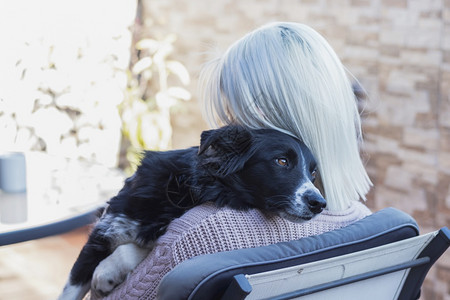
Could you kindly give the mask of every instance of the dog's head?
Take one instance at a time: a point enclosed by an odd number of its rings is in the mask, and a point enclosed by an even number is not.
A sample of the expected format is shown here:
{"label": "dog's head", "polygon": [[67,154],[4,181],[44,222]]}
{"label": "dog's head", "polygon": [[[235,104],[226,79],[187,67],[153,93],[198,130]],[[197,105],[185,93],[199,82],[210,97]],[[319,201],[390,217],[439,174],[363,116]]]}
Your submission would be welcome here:
{"label": "dog's head", "polygon": [[214,180],[228,189],[220,195],[218,201],[222,204],[241,209],[254,207],[275,213],[289,220],[297,222],[310,219],[325,208],[327,203],[313,183],[317,172],[315,159],[308,148],[300,141],[286,134],[270,129],[248,130],[238,126],[227,126],[218,129],[203,132],[198,154],[200,166],[205,169]]}

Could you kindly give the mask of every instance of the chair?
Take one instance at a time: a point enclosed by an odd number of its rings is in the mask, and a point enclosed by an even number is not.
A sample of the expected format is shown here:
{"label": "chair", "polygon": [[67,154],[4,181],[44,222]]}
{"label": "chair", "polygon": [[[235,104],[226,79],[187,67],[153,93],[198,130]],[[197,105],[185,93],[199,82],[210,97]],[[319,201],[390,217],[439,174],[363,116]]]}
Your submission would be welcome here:
{"label": "chair", "polygon": [[450,231],[445,227],[438,231],[419,236],[417,223],[408,215],[394,208],[386,208],[344,228],[299,240],[250,249],[242,249],[196,257],[179,264],[162,279],[158,291],[158,299],[340,299],[417,299],[420,294],[420,288],[429,269],[450,245]]}

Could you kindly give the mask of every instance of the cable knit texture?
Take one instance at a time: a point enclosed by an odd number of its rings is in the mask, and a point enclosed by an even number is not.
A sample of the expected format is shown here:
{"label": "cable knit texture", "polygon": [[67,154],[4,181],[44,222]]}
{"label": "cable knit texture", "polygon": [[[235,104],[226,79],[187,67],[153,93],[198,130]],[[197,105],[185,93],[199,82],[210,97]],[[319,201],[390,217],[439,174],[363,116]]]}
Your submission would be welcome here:
{"label": "cable knit texture", "polygon": [[344,227],[363,218],[371,213],[366,206],[358,202],[354,202],[352,206],[346,210],[337,212],[325,211],[310,221],[301,223],[294,223],[273,215],[267,214],[255,209],[244,211],[239,211],[226,208],[218,208],[211,204],[206,204],[193,208],[170,224],[166,233],[158,239],[154,249],[148,256],[129,276],[127,280],[116,288],[106,299],[155,299],[158,285],[162,278],[166,274],[178,264],[185,260],[199,255],[243,248],[249,248],[263,246],[276,243],[299,239],[303,237],[314,235]]}

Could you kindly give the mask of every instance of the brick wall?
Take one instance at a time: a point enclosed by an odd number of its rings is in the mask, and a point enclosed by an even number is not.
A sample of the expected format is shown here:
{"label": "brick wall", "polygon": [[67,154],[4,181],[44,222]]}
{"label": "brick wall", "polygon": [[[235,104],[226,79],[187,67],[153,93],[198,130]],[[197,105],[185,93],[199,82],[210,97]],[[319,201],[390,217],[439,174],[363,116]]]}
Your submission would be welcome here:
{"label": "brick wall", "polygon": [[[154,35],[177,34],[176,51],[174,56],[186,66],[194,79],[190,89],[196,99],[196,79],[202,63],[206,61],[206,52],[215,47],[224,50],[231,43],[249,31],[270,21],[293,21],[308,24],[323,34],[334,48],[351,73],[357,77],[369,93],[369,97],[363,104],[365,144],[363,148],[368,171],[375,185],[369,196],[368,204],[374,211],[389,206],[396,207],[412,215],[418,222],[424,233],[450,224],[450,4],[449,0],[412,1],[400,0],[295,1],[291,0],[224,0],[210,1],[206,0],[188,1],[176,0],[154,1],[145,0],[145,13],[152,21],[146,20]],[[197,144],[199,132],[207,126],[200,119],[199,104],[193,101],[187,109],[174,117],[174,147],[182,147]],[[450,299],[450,255],[448,251],[432,269],[424,286],[422,299]]]}

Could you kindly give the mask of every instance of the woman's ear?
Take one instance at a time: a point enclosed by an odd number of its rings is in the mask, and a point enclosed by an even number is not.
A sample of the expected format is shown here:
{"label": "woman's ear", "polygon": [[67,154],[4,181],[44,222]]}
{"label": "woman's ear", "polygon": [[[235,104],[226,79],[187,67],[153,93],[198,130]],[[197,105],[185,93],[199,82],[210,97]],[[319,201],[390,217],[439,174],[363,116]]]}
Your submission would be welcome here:
{"label": "woman's ear", "polygon": [[240,170],[251,155],[251,146],[253,142],[253,137],[251,131],[239,126],[227,126],[214,130],[204,131],[201,136],[201,141],[198,153],[201,159],[201,164],[219,176],[226,176]]}

